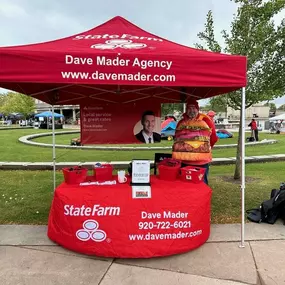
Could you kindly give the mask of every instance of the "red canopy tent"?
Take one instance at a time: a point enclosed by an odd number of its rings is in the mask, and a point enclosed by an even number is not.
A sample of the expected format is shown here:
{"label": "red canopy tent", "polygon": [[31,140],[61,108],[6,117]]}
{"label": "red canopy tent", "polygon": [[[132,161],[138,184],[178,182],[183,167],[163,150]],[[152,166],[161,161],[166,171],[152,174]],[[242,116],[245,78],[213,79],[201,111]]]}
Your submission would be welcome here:
{"label": "red canopy tent", "polygon": [[[221,54],[191,48],[177,44],[147,32],[143,30],[121,17],[115,17],[105,23],[88,31],[69,37],[45,43],[0,48],[0,87],[13,90],[29,95],[51,104],[77,104],[87,99],[92,99],[96,102],[126,102],[137,99],[158,99],[165,102],[176,102],[187,101],[187,96],[193,96],[198,99],[210,97],[237,89],[246,85],[246,57]],[[53,96],[58,89],[57,96]]]}
{"label": "red canopy tent", "polygon": [[[115,17],[105,23],[88,31],[69,37],[44,43],[0,48],[0,87],[12,90],[32,96],[52,105],[59,104],[82,104],[87,102],[100,103],[127,103],[138,100],[147,100],[151,102],[186,102],[189,97],[200,99],[207,98],[232,91],[246,86],[246,57],[229,55],[199,50],[177,44],[145,31],[121,17]],[[242,185],[242,232],[244,232],[244,195],[245,181],[243,172]],[[243,88],[243,109],[245,105],[245,92]],[[245,130],[245,123],[243,119],[243,130]],[[54,163],[55,161],[55,147],[54,149]],[[53,145],[55,140],[53,134]],[[242,244],[244,238],[242,234]]]}

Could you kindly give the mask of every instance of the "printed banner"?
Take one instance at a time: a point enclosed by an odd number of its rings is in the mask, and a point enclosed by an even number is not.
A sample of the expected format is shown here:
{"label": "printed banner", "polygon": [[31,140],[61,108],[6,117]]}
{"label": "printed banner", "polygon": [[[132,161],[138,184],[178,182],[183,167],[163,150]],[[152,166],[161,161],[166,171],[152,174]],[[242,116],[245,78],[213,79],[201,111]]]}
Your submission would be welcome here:
{"label": "printed banner", "polygon": [[68,185],[64,183],[57,188],[54,197],[49,218],[48,229],[48,235],[50,239],[65,247],[78,252],[99,256],[129,258],[145,258],[182,253],[198,247],[207,241],[210,233],[210,215],[211,189],[204,183],[195,184],[181,181],[164,181],[152,176],[151,183],[151,196],[132,199],[132,188],[129,184],[129,176],[127,183],[119,183],[115,185],[87,186]]}
{"label": "printed banner", "polygon": [[148,143],[153,143],[160,142],[161,136],[161,105],[158,103],[151,103],[153,104],[139,102],[141,103],[135,103],[123,104],[119,103],[115,104],[90,106],[90,105],[80,105],[81,125],[81,142],[83,145],[90,144],[103,144]]}

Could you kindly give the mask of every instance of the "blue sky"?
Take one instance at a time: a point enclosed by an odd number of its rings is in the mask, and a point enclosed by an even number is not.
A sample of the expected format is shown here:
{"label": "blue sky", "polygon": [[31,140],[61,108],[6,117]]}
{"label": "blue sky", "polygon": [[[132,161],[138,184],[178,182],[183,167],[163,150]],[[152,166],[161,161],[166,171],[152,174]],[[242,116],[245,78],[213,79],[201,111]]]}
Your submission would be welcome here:
{"label": "blue sky", "polygon": [[[133,1],[129,0],[83,0],[79,1],[69,0],[50,0],[46,1],[36,0],[0,0],[0,46],[7,46],[25,44],[48,41],[72,35],[92,28],[102,23],[115,16],[120,15],[144,29],[160,36],[184,45],[191,46],[198,42],[197,33],[203,31],[207,12],[212,9],[214,18],[216,38],[222,43],[222,39],[220,31],[224,29],[229,30],[231,21],[236,10],[236,5],[234,1],[226,0],[181,0],[177,1],[159,0],[137,0]],[[285,104],[285,97],[275,100],[278,105]],[[280,22],[285,16],[285,12],[276,17],[276,22]]]}

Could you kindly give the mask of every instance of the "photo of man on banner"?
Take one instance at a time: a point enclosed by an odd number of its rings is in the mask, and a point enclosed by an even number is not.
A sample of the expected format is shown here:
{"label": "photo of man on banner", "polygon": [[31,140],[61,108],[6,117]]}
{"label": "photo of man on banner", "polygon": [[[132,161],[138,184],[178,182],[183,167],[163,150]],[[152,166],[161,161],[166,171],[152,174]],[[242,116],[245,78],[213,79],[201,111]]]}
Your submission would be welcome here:
{"label": "photo of man on banner", "polygon": [[149,109],[142,114],[141,121],[141,123],[143,128],[140,132],[135,135],[137,139],[138,140],[143,143],[149,144],[150,143],[156,143],[161,141],[161,135],[158,133],[154,132],[155,124],[155,113]]}

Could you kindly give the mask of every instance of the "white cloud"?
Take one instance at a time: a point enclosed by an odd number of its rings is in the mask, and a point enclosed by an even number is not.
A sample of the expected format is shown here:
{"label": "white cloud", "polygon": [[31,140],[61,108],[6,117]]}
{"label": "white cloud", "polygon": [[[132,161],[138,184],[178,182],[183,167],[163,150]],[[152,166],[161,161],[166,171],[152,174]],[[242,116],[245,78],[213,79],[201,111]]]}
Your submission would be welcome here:
{"label": "white cloud", "polygon": [[[70,36],[69,31],[71,30],[80,32],[85,30],[89,28],[88,27],[81,25],[81,23],[75,19],[67,15],[65,15],[59,12],[52,11],[52,12],[46,14],[42,19],[42,20],[49,30],[53,30],[55,35],[59,34],[62,35],[57,37],[61,38],[59,37],[64,37],[63,34],[65,34],[65,36]],[[58,27],[61,27],[60,32],[59,31]]]}
{"label": "white cloud", "polygon": [[193,46],[197,41],[197,33],[203,31],[207,13],[211,8],[214,14],[216,27],[219,35],[221,29],[228,28],[235,8],[235,4],[227,0],[221,0],[217,1],[211,0],[196,1],[194,6],[193,1],[185,0],[174,1],[156,0],[133,1],[125,0],[118,1],[114,0],[97,1],[89,0],[82,1],[56,0],[43,1],[33,0],[13,0],[13,4],[5,0],[0,0],[0,26],[5,28],[0,30],[0,46],[14,45],[32,43],[52,40],[57,38],[64,37],[90,29],[117,15],[121,15],[142,28],[150,32],[179,43]]}
{"label": "white cloud", "polygon": [[26,12],[24,7],[19,5],[13,4],[9,1],[10,2],[2,0],[0,2],[0,17],[6,17],[12,20],[13,19],[15,19],[28,16],[28,15]]}

